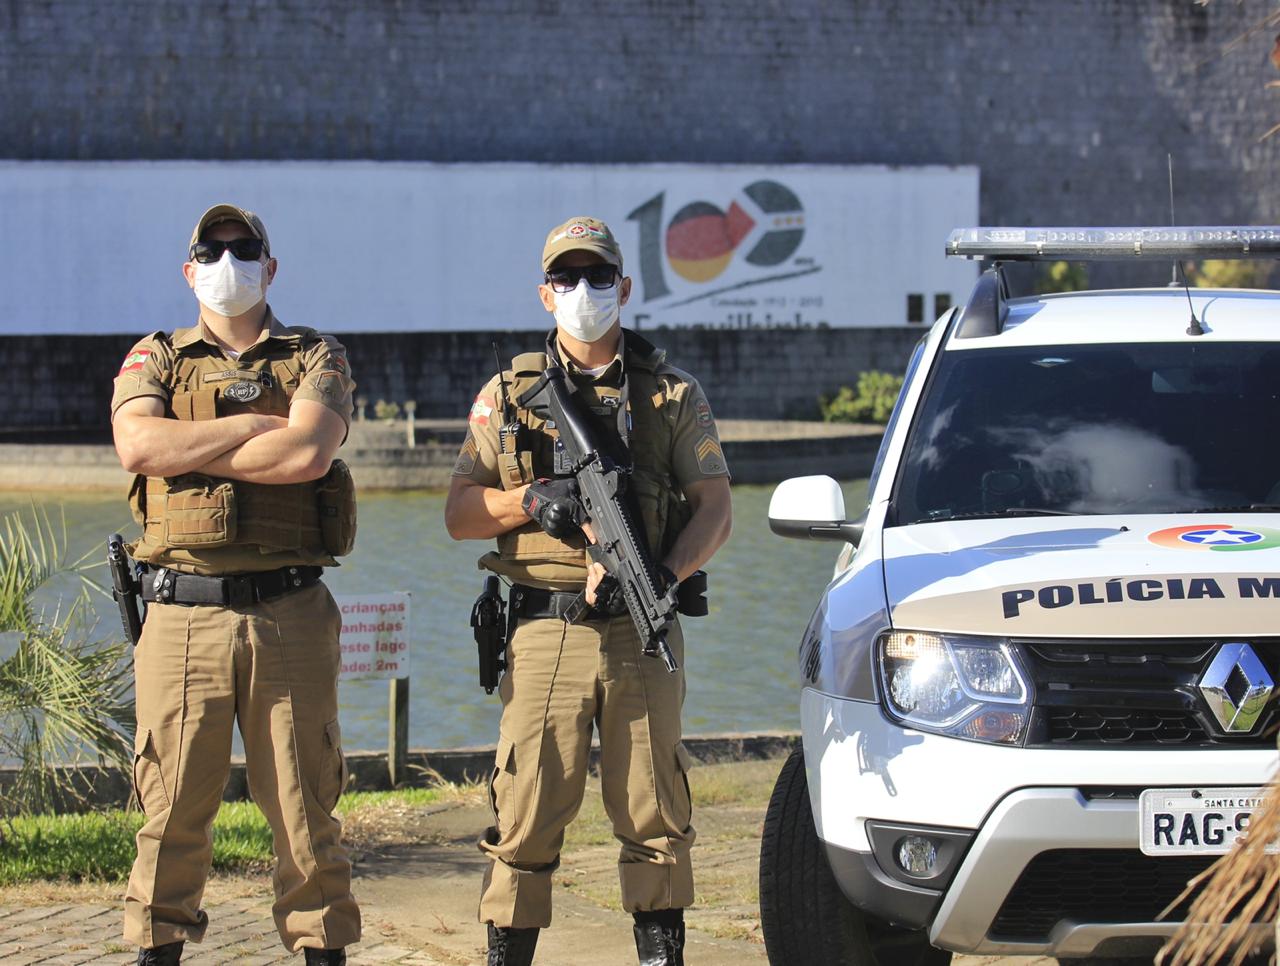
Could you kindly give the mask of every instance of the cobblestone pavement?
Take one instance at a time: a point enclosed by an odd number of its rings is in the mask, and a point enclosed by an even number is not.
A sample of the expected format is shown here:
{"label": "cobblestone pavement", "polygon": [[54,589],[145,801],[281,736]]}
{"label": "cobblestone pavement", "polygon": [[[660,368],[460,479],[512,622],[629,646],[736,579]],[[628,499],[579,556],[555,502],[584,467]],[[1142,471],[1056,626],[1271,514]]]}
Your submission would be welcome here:
{"label": "cobblestone pavement", "polygon": [[[120,938],[121,909],[118,904],[73,905],[62,904],[30,907],[0,906],[0,961],[7,966],[88,966],[134,966],[137,952]],[[271,923],[270,899],[232,899],[208,906],[212,924],[204,943],[187,945],[183,961],[194,966],[224,964],[243,966],[301,962],[298,957],[285,952]],[[364,940],[348,952],[351,966],[370,964],[404,964],[408,966],[449,966],[469,960],[453,956],[443,959],[387,941],[376,925],[366,921]],[[1054,961],[1039,957],[955,957],[954,966],[1047,966]],[[743,961],[765,963],[763,946],[755,946]],[[596,964],[601,961],[584,949],[582,958],[573,957],[575,962]],[[699,961],[690,956],[691,966]]]}
{"label": "cobblestone pavement", "polygon": [[[491,817],[487,796],[475,794],[417,809],[392,809],[351,826],[363,844],[355,851],[352,889],[362,909],[363,940],[347,950],[351,965],[473,966],[484,961],[484,929],[476,923],[476,898],[487,861],[474,842]],[[692,966],[763,966],[767,961],[760,933],[756,892],[761,818],[777,762],[719,766],[702,780],[719,790],[719,800],[701,808],[696,859],[697,903],[689,910],[686,961]],[[133,966],[137,952],[121,938],[123,884],[53,883],[0,890],[0,966],[89,966]],[[600,802],[597,779],[591,779],[576,839],[567,848],[555,880],[554,925],[539,938],[537,966],[612,966],[637,962],[630,918],[618,908],[617,849]],[[262,872],[213,876],[202,901],[210,922],[204,943],[187,945],[183,962],[195,965],[301,963],[303,957],[285,952],[272,925],[270,876]],[[1052,966],[1054,961],[1040,957],[955,956],[952,966]]]}
{"label": "cobblestone pavement", "polygon": [[[120,937],[122,911],[119,905],[55,905],[30,907],[0,907],[0,961],[7,966],[85,966],[91,964],[106,966],[132,966],[136,961],[136,948],[126,945]],[[232,963],[242,966],[300,962],[300,958],[285,951],[272,924],[270,899],[231,899],[210,908],[212,925],[203,943],[187,945],[182,961],[193,966]],[[350,965],[403,963],[410,966],[447,966],[446,962],[415,950],[392,945],[366,926],[364,941],[349,952]]]}

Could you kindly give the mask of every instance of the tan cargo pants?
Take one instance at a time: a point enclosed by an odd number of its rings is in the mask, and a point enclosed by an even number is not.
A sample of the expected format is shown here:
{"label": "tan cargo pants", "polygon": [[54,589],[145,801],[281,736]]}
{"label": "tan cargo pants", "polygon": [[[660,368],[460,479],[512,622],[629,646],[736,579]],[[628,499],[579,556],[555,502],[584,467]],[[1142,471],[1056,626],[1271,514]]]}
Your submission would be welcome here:
{"label": "tan cargo pants", "polygon": [[134,784],[146,821],[137,836],[137,854],[126,892],[124,937],[132,944],[149,947],[181,940],[200,942],[209,921],[200,905],[212,857],[211,828],[229,772],[233,719],[238,721],[245,748],[250,793],[272,828],[276,856],[274,920],[287,949],[343,947],[360,939],[360,914],[350,891],[350,863],[340,843],[340,824],[332,815],[346,777],[337,718],[340,614],[326,586],[317,585],[243,608],[151,604],[135,657],[137,715]]}
{"label": "tan cargo pants", "polygon": [[[622,905],[629,912],[687,907],[694,897],[689,852],[695,837],[687,774],[689,758],[681,742],[681,711],[685,690],[683,670],[669,674],[660,660],[642,656],[640,641],[629,616],[571,626],[556,618],[521,621],[508,648],[509,668],[499,687],[504,706],[491,793],[496,822],[479,844],[492,861],[484,879],[478,919],[503,927],[548,927],[551,922],[552,873],[558,867],[565,829],[579,811],[584,792],[593,723],[600,733],[602,800],[621,846],[619,859]],[[683,637],[677,625],[667,640],[683,667]]]}

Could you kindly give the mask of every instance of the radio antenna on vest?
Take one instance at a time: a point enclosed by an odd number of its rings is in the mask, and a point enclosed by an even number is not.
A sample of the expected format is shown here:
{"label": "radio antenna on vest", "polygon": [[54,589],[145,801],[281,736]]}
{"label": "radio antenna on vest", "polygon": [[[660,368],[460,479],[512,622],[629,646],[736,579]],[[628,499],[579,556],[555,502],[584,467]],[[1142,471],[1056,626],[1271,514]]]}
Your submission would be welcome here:
{"label": "radio antenna on vest", "polygon": [[504,424],[511,421],[511,414],[510,403],[503,373],[503,369],[498,346],[496,340],[491,342],[491,344],[495,358],[500,386],[502,402],[502,416]]}
{"label": "radio antenna on vest", "polygon": [[514,454],[518,446],[519,423],[511,406],[498,345],[495,339],[491,343],[493,350],[498,373],[502,408],[502,420],[499,432],[499,436],[501,449],[504,454]]}

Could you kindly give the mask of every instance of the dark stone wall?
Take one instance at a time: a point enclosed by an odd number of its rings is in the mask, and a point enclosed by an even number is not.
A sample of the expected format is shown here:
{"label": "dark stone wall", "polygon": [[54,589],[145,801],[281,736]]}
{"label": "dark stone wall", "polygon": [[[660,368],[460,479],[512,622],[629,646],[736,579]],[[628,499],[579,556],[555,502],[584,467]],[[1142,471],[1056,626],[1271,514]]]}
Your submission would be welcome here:
{"label": "dark stone wall", "polygon": [[[854,383],[859,372],[870,369],[901,372],[923,328],[889,327],[850,329],[655,330],[644,335],[667,350],[670,362],[694,374],[703,383],[718,418],[765,419],[817,417],[817,396]],[[367,401],[370,419],[375,401],[416,401],[418,418],[465,418],[475,394],[495,370],[492,343],[497,340],[506,358],[541,347],[540,334],[525,332],[362,333],[337,336],[347,346],[360,397]],[[124,336],[0,336],[0,371],[20,374],[12,383],[9,404],[0,411],[0,431],[57,430],[51,437],[63,442],[101,438],[107,434],[112,379],[136,338]]]}
{"label": "dark stone wall", "polygon": [[[166,0],[0,0],[0,158],[55,160],[170,159],[347,159],[465,161],[975,164],[981,169],[981,220],[991,224],[1164,224],[1168,214],[1166,153],[1174,154],[1177,178],[1180,223],[1280,222],[1279,137],[1261,138],[1280,117],[1280,104],[1269,90],[1272,0],[973,0],[365,0],[216,0],[195,4]],[[721,416],[771,418],[812,413],[812,400],[867,368],[899,368],[916,333],[907,329],[836,332],[674,332],[661,335],[676,361],[700,376]],[[83,427],[104,424],[110,377],[131,340],[117,337],[29,338],[0,339],[0,358],[16,384],[0,426]],[[361,392],[371,400],[415,398],[423,416],[459,415],[491,366],[486,333],[350,336]],[[508,354],[528,344],[525,334],[503,339]],[[329,238],[319,254],[342,254]]]}
{"label": "dark stone wall", "polygon": [[362,0],[210,0],[201,4],[166,0],[0,0],[0,156],[21,159],[355,159],[457,161],[977,164],[982,168],[982,219],[992,223],[1166,223],[1166,152],[1173,152],[1179,180],[1180,222],[1280,221],[1280,181],[1274,177],[1280,137],[1258,140],[1280,117],[1270,61],[1272,0],[1015,0]]}
{"label": "dark stone wall", "polygon": [[[669,362],[693,374],[702,383],[718,418],[753,419],[816,418],[818,395],[855,383],[858,373],[871,368],[901,373],[923,328],[885,327],[852,329],[747,329],[741,330],[669,329],[643,332],[646,337],[667,351]],[[520,332],[360,333],[340,337],[348,347],[359,394],[371,404],[380,398],[392,401],[415,400],[421,417],[464,417],[474,396],[495,370],[492,342],[498,342],[504,363],[520,352],[541,349],[542,335],[524,330]]]}

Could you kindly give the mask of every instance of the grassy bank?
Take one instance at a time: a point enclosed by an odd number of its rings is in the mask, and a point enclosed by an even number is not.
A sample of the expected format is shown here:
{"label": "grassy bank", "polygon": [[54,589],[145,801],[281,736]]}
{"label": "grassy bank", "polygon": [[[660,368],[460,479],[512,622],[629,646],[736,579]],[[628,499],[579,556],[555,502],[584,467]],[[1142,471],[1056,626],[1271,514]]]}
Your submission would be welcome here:
{"label": "grassy bank", "polygon": [[[118,882],[126,879],[135,853],[134,838],[145,818],[135,810],[81,815],[49,815],[0,820],[0,888],[36,882]],[[355,853],[405,843],[471,841],[488,820],[487,792],[482,786],[443,784],[431,788],[345,794],[336,809],[344,822],[344,839]],[[758,837],[760,818],[780,762],[765,761],[698,767],[690,778],[700,832],[699,851],[714,851],[722,845],[740,849],[743,840]],[[213,869],[227,873],[254,873],[269,867],[272,858],[270,828],[253,802],[223,802],[213,826]],[[600,799],[598,778],[589,780],[581,812],[566,836],[566,861],[572,864],[575,856],[600,855],[608,865],[615,861],[617,844]],[[565,885],[604,902],[617,885],[611,874],[589,884],[575,874]],[[718,883],[716,873],[700,876],[701,885],[713,894],[707,899],[726,898],[718,894],[744,884],[749,893],[735,898],[749,901],[755,882]],[[459,805],[463,814],[474,815],[466,832],[441,827],[439,820]]]}
{"label": "grassy bank", "polygon": [[[127,877],[135,852],[134,838],[145,819],[137,811],[111,811],[102,813],[78,815],[46,815],[0,820],[0,887],[41,880],[118,882]],[[271,831],[261,811],[251,802],[223,802],[213,826],[213,868],[222,871],[248,871],[265,867],[271,862]],[[351,793],[342,798],[337,811],[350,826],[368,826],[384,813],[421,808],[465,794],[466,789],[448,785],[434,788],[386,792]]]}

